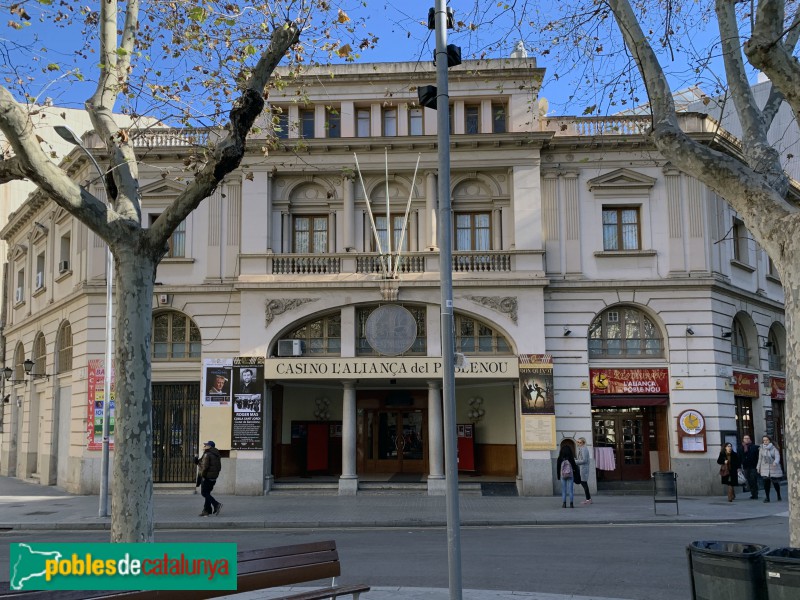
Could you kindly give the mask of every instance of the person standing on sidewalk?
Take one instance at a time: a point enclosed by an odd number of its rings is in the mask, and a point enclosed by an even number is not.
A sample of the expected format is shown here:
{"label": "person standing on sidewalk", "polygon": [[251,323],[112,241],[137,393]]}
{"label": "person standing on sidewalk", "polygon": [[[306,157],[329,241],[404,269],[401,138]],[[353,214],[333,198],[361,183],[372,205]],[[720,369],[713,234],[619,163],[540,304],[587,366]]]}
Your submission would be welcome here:
{"label": "person standing on sidewalk", "polygon": [[737,473],[741,463],[739,457],[733,450],[732,443],[725,443],[716,463],[720,465],[720,470],[721,484],[728,486],[727,495],[728,502],[732,502],[735,498],[735,487],[738,483],[738,477]]}
{"label": "person standing on sidewalk", "polygon": [[566,508],[567,493],[569,495],[570,508],[574,508],[574,480],[580,481],[580,476],[577,465],[576,465],[571,447],[567,444],[563,444],[561,448],[557,461],[557,478],[561,481],[562,499],[562,508]]}
{"label": "person standing on sidewalk", "polygon": [[780,463],[780,454],[777,448],[773,445],[770,437],[766,435],[762,437],[762,444],[759,451],[758,467],[758,471],[764,481],[765,503],[770,502],[770,486],[774,485],[778,502],[781,501],[780,484],[780,480],[783,476],[783,472]]}
{"label": "person standing on sidewalk", "polygon": [[211,494],[221,470],[221,457],[213,441],[204,442],[203,453],[198,462],[199,474],[202,479],[200,487],[202,495],[204,499],[204,507],[199,516],[204,517],[212,515],[219,515],[223,505],[214,498]]}
{"label": "person standing on sidewalk", "polygon": [[758,472],[759,446],[755,445],[749,435],[743,435],[743,443],[740,452],[740,457],[742,468],[750,493],[750,499],[758,499]]}
{"label": "person standing on sidewalk", "polygon": [[575,458],[575,461],[579,468],[580,476],[580,483],[584,491],[585,499],[582,504],[587,505],[592,503],[591,496],[589,489],[588,482],[590,474],[590,466],[591,462],[589,450],[586,446],[586,442],[585,438],[581,437],[577,439],[577,454]]}

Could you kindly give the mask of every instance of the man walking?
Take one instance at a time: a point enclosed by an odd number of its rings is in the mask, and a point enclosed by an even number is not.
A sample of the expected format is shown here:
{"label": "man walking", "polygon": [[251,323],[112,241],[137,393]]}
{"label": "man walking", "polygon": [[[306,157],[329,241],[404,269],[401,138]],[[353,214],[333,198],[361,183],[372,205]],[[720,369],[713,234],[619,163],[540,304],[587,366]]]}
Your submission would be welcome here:
{"label": "man walking", "polygon": [[219,515],[223,505],[214,498],[211,494],[221,470],[221,457],[213,441],[204,442],[203,453],[198,462],[199,471],[199,475],[202,479],[200,486],[201,494],[204,499],[204,507],[199,516],[204,517],[212,515]]}
{"label": "man walking", "polygon": [[750,499],[758,499],[758,473],[757,469],[759,454],[759,447],[753,444],[750,435],[744,435],[742,446],[739,450],[742,467],[750,493]]}

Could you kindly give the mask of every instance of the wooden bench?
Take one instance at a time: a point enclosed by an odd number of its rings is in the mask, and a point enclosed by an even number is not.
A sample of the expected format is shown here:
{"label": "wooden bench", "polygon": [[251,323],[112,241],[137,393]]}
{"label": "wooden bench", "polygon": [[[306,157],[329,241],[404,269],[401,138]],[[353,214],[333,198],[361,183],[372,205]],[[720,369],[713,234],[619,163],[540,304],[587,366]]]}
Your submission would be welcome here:
{"label": "wooden bench", "polygon": [[43,600],[56,597],[60,600],[75,600],[113,598],[144,600],[150,599],[189,600],[200,600],[275,587],[286,586],[331,578],[331,586],[285,596],[274,600],[319,600],[349,596],[358,600],[361,593],[369,591],[370,587],[365,585],[335,586],[335,579],[342,573],[335,542],[333,540],[238,552],[237,590],[214,590],[180,591],[171,590],[145,591],[10,591],[8,582],[0,582],[0,599]]}

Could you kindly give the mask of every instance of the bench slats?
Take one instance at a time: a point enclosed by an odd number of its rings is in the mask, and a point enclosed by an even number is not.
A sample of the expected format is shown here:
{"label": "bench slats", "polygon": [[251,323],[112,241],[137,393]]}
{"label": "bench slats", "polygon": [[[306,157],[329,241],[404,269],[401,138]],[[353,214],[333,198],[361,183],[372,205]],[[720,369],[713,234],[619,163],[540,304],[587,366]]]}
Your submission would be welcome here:
{"label": "bench slats", "polygon": [[352,585],[348,586],[336,586],[327,588],[312,590],[288,596],[282,596],[273,600],[325,600],[329,598],[350,595],[357,599],[360,593],[364,593],[370,590],[370,586],[362,585]]}

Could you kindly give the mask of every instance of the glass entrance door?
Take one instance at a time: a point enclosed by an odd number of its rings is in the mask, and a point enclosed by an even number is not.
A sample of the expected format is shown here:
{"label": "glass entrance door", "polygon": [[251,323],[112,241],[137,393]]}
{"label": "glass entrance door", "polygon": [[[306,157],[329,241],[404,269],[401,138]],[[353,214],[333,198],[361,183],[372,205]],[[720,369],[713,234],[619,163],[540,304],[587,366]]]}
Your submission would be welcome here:
{"label": "glass entrance door", "polygon": [[364,411],[363,431],[364,437],[365,468],[367,472],[378,473],[424,473],[427,455],[424,432],[426,425],[426,412],[420,409],[368,409]]}
{"label": "glass entrance door", "polygon": [[594,437],[595,450],[601,453],[605,451],[614,453],[615,470],[598,470],[598,481],[637,481],[650,479],[650,439],[648,422],[644,410],[638,407],[628,408],[593,408]]}

